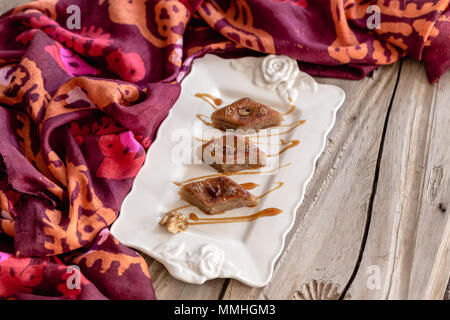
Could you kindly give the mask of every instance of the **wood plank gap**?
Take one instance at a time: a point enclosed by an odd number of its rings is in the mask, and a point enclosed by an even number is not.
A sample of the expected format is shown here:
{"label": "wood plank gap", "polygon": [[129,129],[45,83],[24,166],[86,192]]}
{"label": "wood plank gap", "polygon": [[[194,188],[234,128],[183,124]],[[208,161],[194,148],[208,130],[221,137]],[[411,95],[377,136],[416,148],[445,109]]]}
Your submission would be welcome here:
{"label": "wood plank gap", "polygon": [[218,300],[223,300],[223,298],[227,289],[231,279],[230,278],[226,278],[224,282],[221,290],[218,297]]}
{"label": "wood plank gap", "polygon": [[450,278],[449,280],[446,291],[444,296],[444,300],[450,300]]}
{"label": "wood plank gap", "polygon": [[[437,86],[433,93],[433,97],[429,115],[428,119],[428,123],[426,135],[432,137],[434,129],[433,124],[433,120],[435,117],[437,96],[439,91]],[[425,176],[423,176],[420,185],[420,190],[418,203],[423,203],[424,192],[425,188]],[[387,300],[391,296],[392,281],[390,281],[388,289],[386,295]],[[427,143],[424,150],[424,154],[429,155],[431,143]],[[428,168],[429,157],[428,156],[424,158],[423,167]],[[415,245],[418,243],[417,239],[418,233],[414,232],[413,244]],[[393,268],[395,268],[396,264],[395,258],[393,264]],[[419,209],[416,214],[417,216],[420,215]],[[410,282],[412,274],[410,272],[409,277]],[[397,247],[395,252],[398,252]],[[415,112],[418,110],[416,108]],[[392,279],[392,274],[391,277]]]}
{"label": "wood plank gap", "polygon": [[363,237],[361,243],[359,254],[352,273],[346,285],[342,291],[339,298],[341,300],[345,299],[346,295],[356,276],[359,269],[360,264],[362,260],[370,226],[371,219],[374,201],[377,189],[381,162],[382,158],[385,139],[386,134],[390,116],[392,107],[397,90],[400,78],[402,68],[403,58],[400,62],[396,80],[393,91],[386,114],[386,117],[384,122],[382,134],[380,142],[380,146],[378,154],[374,177],[372,190],[367,211],[367,215],[366,220]]}

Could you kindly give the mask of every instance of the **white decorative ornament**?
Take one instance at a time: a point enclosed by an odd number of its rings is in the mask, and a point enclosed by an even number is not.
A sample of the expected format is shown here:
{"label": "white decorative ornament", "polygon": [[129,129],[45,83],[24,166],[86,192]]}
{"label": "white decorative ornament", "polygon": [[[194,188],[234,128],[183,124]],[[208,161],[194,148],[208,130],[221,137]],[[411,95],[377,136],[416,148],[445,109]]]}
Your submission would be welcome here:
{"label": "white decorative ornament", "polygon": [[[293,297],[293,300],[338,300],[341,298],[341,294],[339,291],[339,286],[330,281],[318,280],[312,280],[308,283],[304,283],[301,290],[296,291]],[[350,295],[347,292],[343,298],[344,299],[350,299]]]}
{"label": "white decorative ornament", "polygon": [[254,83],[259,86],[262,86],[268,88],[273,88],[277,86],[282,83],[286,83],[286,87],[289,87],[289,84],[292,84],[299,72],[296,61],[286,56],[269,55],[262,60],[260,68],[255,68],[254,72]]}
{"label": "white decorative ornament", "polygon": [[225,278],[230,277],[239,273],[232,263],[226,261],[224,251],[216,246],[211,244],[207,244],[200,246],[196,251],[189,251],[185,250],[185,244],[173,241],[158,245],[153,251],[164,259],[164,263],[166,267],[174,277],[187,281],[187,278],[190,283],[201,284],[210,279],[219,278]]}
{"label": "white decorative ornament", "polygon": [[272,90],[276,90],[279,97],[286,103],[294,103],[297,99],[299,90],[309,90],[316,92],[318,88],[317,84],[311,76],[299,70],[296,60],[286,56],[276,55],[267,55],[264,59],[260,59],[258,63],[254,64],[253,60],[243,58],[231,61],[231,66],[237,70],[247,72],[252,72],[254,85]]}
{"label": "white decorative ornament", "polygon": [[183,243],[172,242],[168,242],[158,247],[160,249],[158,250],[161,254],[161,256],[168,260],[175,259],[179,256],[184,249],[185,244]]}
{"label": "white decorative ornament", "polygon": [[224,262],[224,251],[212,245],[208,244],[201,247],[194,255],[191,260],[198,262],[196,263],[198,268],[197,271],[201,274],[208,278],[214,278],[218,277]]}

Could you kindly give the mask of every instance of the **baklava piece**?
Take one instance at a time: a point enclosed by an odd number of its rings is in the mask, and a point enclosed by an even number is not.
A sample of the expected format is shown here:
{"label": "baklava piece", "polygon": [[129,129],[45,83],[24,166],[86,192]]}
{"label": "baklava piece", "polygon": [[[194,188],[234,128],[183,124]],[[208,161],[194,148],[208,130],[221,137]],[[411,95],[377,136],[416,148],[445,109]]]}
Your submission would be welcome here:
{"label": "baklava piece", "polygon": [[213,215],[223,213],[228,210],[243,207],[252,207],[257,205],[257,199],[240,185],[229,178],[224,176],[220,176],[215,178],[211,178],[187,184],[182,187],[179,193],[182,199],[196,206],[205,213]]}
{"label": "baklava piece", "polygon": [[214,127],[221,130],[232,129],[252,129],[257,130],[280,125],[283,116],[278,112],[250,98],[246,97],[238,100],[233,103],[214,112],[211,117],[212,121]]}
{"label": "baklava piece", "polygon": [[221,172],[233,172],[248,169],[260,168],[266,165],[266,159],[265,155],[250,138],[235,134],[229,134],[216,138],[202,146],[202,158],[205,163],[210,165],[217,170]]}

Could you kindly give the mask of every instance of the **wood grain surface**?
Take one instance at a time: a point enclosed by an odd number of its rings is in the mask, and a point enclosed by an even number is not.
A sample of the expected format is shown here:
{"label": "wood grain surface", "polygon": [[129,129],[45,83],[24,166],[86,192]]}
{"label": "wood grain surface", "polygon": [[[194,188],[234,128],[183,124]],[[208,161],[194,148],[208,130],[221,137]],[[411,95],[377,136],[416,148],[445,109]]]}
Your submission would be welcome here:
{"label": "wood grain surface", "polygon": [[[383,148],[381,152],[380,174],[377,184],[367,242],[363,252],[363,258],[350,291],[355,298],[368,299],[442,299],[450,272],[449,254],[450,224],[450,216],[448,210],[450,203],[450,73],[446,73],[436,85],[430,85],[427,81],[423,66],[407,59],[403,63],[395,96],[389,114]],[[378,288],[368,289],[366,285],[368,276],[367,270],[371,266],[379,268],[381,275],[381,283]]]}
{"label": "wood grain surface", "polygon": [[28,3],[26,2],[31,2],[28,0],[0,0],[0,14],[2,14],[7,11],[21,4]]}
{"label": "wood grain surface", "polygon": [[[251,288],[234,280],[224,279],[211,280],[200,286],[189,284],[173,279],[161,264],[146,256],[157,297],[163,299],[297,299],[310,298],[310,293],[319,288],[330,289],[329,299],[450,299],[450,141],[450,72],[446,73],[438,83],[429,85],[422,64],[411,60],[404,60],[393,65],[379,68],[372,76],[359,81],[317,78],[317,82],[336,85],[346,91],[346,101],[338,113],[336,123],[328,138],[327,146],[317,163],[315,173],[307,188],[305,198],[297,213],[296,222],[288,236],[284,250],[277,262],[272,280],[265,288]],[[28,0],[0,0],[0,14]]]}

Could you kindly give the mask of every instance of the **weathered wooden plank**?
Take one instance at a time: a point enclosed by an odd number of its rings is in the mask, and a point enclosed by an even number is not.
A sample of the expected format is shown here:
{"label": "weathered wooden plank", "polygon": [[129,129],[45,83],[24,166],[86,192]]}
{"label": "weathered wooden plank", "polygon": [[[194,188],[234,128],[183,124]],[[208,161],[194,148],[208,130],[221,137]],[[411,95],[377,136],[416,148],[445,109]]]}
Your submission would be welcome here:
{"label": "weathered wooden plank", "polygon": [[224,299],[261,299],[265,298],[282,299],[300,298],[302,286],[312,280],[322,280],[329,281],[342,289],[347,283],[352,273],[360,251],[361,242],[365,229],[369,200],[372,192],[375,169],[385,120],[389,104],[396,82],[399,65],[384,67],[375,72],[372,78],[367,78],[360,81],[350,81],[331,79],[317,79],[318,82],[338,85],[346,91],[346,100],[338,115],[336,124],[329,136],[327,147],[317,164],[315,173],[307,188],[306,196],[298,212],[296,223],[288,238],[286,249],[277,264],[271,284],[259,289],[250,288],[235,281],[231,280],[224,295]]}
{"label": "weathered wooden plank", "polygon": [[[380,171],[366,247],[358,273],[349,291],[357,299],[422,299],[433,298],[442,299],[450,273],[450,146],[450,76],[448,72],[436,85],[429,85],[422,64],[407,60],[403,63],[397,91],[388,124],[380,167]],[[379,270],[379,283],[376,282]]]}
{"label": "weathered wooden plank", "polygon": [[4,0],[0,1],[0,15],[9,10],[17,6],[31,1],[29,0],[9,0],[7,1]]}

